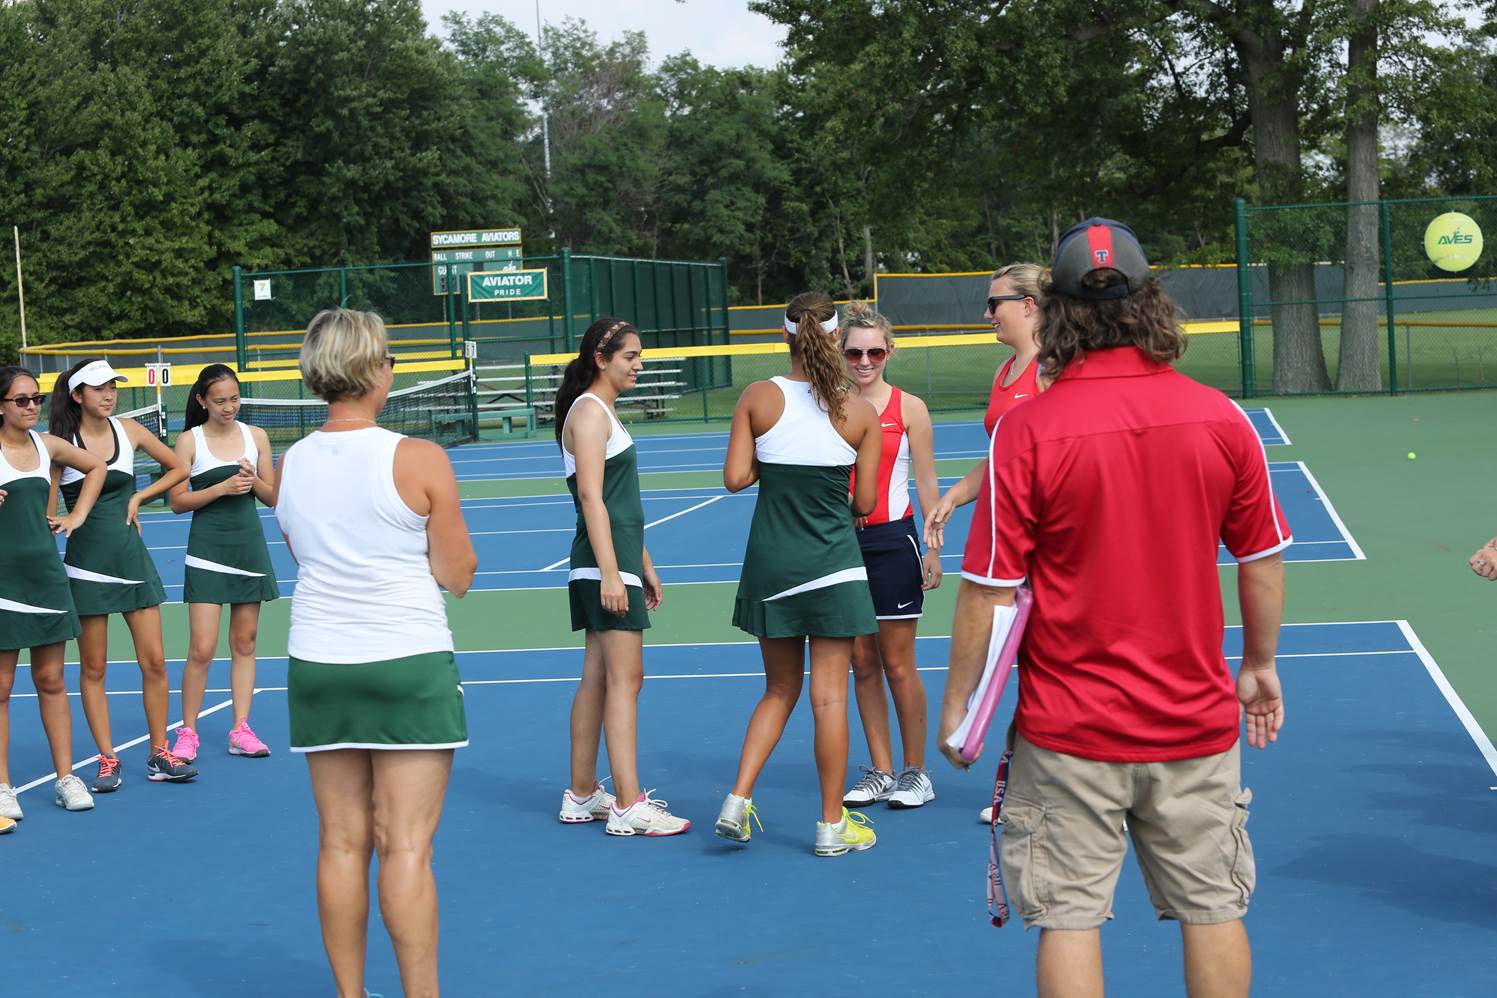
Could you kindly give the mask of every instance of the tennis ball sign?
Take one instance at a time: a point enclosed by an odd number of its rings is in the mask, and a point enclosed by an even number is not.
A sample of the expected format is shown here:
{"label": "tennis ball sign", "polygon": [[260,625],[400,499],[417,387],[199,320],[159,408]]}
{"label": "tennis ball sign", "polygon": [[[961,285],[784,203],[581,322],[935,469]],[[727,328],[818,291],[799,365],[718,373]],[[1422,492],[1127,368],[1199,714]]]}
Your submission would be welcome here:
{"label": "tennis ball sign", "polygon": [[1435,266],[1447,272],[1458,272],[1469,268],[1481,255],[1483,248],[1483,236],[1477,223],[1467,215],[1457,212],[1448,212],[1438,216],[1430,222],[1426,229],[1424,240],[1426,254]]}

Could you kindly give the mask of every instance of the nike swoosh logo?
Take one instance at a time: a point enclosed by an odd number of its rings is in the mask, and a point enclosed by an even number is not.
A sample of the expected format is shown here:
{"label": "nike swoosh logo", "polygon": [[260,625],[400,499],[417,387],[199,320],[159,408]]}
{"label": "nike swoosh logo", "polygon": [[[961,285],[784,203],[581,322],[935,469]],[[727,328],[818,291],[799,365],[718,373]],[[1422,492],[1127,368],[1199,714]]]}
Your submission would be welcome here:
{"label": "nike swoosh logo", "polygon": [[1015,395],[1012,397],[1016,400],[1026,397],[1030,397],[1031,393],[1020,393]]}
{"label": "nike swoosh logo", "polygon": [[898,604],[896,608],[902,609],[909,606],[913,604],[913,601],[910,602]]}
{"label": "nike swoosh logo", "polygon": [[898,428],[898,424],[881,423],[881,428]]}

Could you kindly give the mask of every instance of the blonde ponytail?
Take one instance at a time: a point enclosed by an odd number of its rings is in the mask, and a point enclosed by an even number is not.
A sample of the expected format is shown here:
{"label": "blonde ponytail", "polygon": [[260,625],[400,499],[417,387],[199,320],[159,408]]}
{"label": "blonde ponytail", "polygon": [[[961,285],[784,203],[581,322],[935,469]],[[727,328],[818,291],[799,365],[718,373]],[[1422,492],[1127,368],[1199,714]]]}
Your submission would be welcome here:
{"label": "blonde ponytail", "polygon": [[849,385],[840,357],[835,327],[830,334],[822,328],[824,323],[835,322],[836,310],[831,298],[822,292],[807,292],[796,296],[787,304],[786,317],[797,328],[790,344],[792,356],[799,359],[810,383],[813,395],[835,425],[845,422],[844,402]]}

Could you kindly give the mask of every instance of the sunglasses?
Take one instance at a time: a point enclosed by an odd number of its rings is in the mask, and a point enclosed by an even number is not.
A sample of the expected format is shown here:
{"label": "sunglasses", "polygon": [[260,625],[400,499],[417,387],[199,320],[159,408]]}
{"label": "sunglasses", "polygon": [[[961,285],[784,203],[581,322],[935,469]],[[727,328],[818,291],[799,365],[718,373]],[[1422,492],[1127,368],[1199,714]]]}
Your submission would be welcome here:
{"label": "sunglasses", "polygon": [[987,311],[994,312],[1001,303],[1007,301],[1021,301],[1029,298],[1032,296],[1016,294],[992,296],[987,298]]}
{"label": "sunglasses", "polygon": [[23,395],[19,395],[7,398],[0,398],[0,402],[10,402],[15,404],[19,408],[28,408],[33,405],[41,407],[46,397],[44,393],[39,393],[29,396]]}
{"label": "sunglasses", "polygon": [[886,357],[888,352],[886,348],[878,347],[865,350],[850,348],[843,350],[846,361],[857,363],[865,354],[871,362],[882,362]]}
{"label": "sunglasses", "polygon": [[385,361],[393,371],[396,365],[396,356],[387,353],[384,358]]}

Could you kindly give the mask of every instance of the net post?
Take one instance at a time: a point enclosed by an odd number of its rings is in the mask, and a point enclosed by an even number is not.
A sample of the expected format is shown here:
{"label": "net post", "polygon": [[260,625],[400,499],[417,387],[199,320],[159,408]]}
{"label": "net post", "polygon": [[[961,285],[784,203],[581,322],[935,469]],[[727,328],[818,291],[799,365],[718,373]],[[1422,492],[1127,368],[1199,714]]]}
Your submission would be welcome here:
{"label": "net post", "polygon": [[1254,353],[1251,278],[1248,263],[1247,221],[1245,200],[1238,196],[1234,201],[1239,312],[1240,367],[1243,399],[1252,399],[1255,395],[1255,360]]}
{"label": "net post", "polygon": [[341,308],[347,308],[348,298],[348,272],[346,267],[339,267],[339,304]]}
{"label": "net post", "polygon": [[236,264],[232,266],[232,275],[234,300],[236,368],[242,371],[247,369],[246,335],[244,325],[244,307],[242,283],[242,268]]}
{"label": "net post", "polygon": [[1389,395],[1398,395],[1398,370],[1396,348],[1396,317],[1392,263],[1391,224],[1389,208],[1387,202],[1379,200],[1379,206],[1381,243],[1382,243],[1384,290],[1389,356]]}
{"label": "net post", "polygon": [[[449,344],[449,355],[452,359],[456,359],[460,356],[459,352],[457,324],[453,319],[452,300],[459,290],[453,283],[456,276],[453,272],[453,266],[449,263],[447,269],[447,281],[448,293],[445,297],[447,302]],[[465,321],[464,335],[463,340],[467,339],[466,334],[467,330]]]}
{"label": "net post", "polygon": [[[562,319],[566,343],[568,352],[576,349],[576,337],[572,322],[573,306],[573,298],[571,252],[569,246],[562,246],[561,251],[562,302]],[[529,363],[527,358],[527,387],[529,379]]]}

